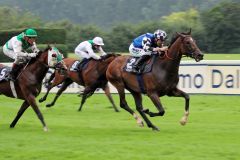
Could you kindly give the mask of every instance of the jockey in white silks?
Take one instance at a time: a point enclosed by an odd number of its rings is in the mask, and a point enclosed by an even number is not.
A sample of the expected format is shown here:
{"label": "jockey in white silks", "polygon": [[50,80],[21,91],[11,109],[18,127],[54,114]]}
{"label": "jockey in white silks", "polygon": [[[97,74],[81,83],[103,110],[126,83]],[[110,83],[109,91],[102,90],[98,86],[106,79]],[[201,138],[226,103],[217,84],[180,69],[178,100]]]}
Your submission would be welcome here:
{"label": "jockey in white silks", "polygon": [[84,41],[79,44],[75,49],[75,54],[79,56],[82,59],[88,59],[92,58],[96,60],[102,59],[101,58],[97,53],[96,55],[95,51],[100,53],[102,57],[103,56],[107,54],[103,51],[102,46],[104,45],[103,40],[101,37],[96,37],[92,40]]}

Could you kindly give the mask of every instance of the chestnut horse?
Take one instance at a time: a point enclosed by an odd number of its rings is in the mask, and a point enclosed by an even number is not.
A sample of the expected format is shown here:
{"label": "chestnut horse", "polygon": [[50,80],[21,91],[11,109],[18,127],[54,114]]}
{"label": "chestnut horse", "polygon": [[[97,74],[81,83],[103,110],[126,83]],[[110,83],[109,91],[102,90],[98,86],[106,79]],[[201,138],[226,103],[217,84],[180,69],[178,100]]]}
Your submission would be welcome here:
{"label": "chestnut horse", "polygon": [[[22,70],[19,74],[18,78],[15,82],[4,80],[0,82],[0,94],[4,94],[6,96],[10,97],[24,100],[15,118],[12,123],[11,122],[10,128],[14,128],[19,119],[28,107],[31,106],[37,115],[41,122],[43,126],[44,131],[47,131],[48,129],[45,122],[42,114],[36,102],[36,96],[40,93],[42,84],[42,80],[43,80],[50,66],[51,67],[55,67],[56,64],[57,66],[56,55],[54,51],[53,53],[53,48],[48,46],[43,52],[41,50],[38,54],[37,57],[30,60]],[[1,64],[0,68],[7,67],[5,66]]]}
{"label": "chestnut horse", "polygon": [[[91,96],[97,88],[102,88],[110,101],[115,111],[117,112],[119,111],[116,106],[112,98],[106,77],[106,71],[109,64],[119,55],[115,54],[111,54],[109,53],[108,55],[102,56],[100,61],[92,60],[90,60],[88,64],[86,69],[80,71],[81,76],[79,76],[79,72],[69,70],[72,66],[77,60],[72,58],[65,58],[64,61],[68,69],[67,70],[66,74],[64,75],[58,72],[53,73],[53,74],[47,83],[50,83],[46,86],[48,86],[46,94],[40,99],[39,98],[39,102],[41,102],[45,101],[48,95],[50,90],[54,87],[62,83],[61,87],[58,91],[54,99],[51,103],[45,106],[49,107],[53,106],[58,98],[67,87],[74,82],[75,82],[80,85],[85,87],[85,88],[82,94],[82,98],[80,106],[78,110],[81,111],[82,107],[85,102],[87,98]],[[50,81],[54,78],[53,82]]]}
{"label": "chestnut horse", "polygon": [[[143,121],[128,105],[125,98],[125,93],[124,89],[126,89],[131,93],[134,98],[137,110],[146,122],[148,127],[154,130],[159,130],[158,127],[154,126],[151,122],[146,115],[147,113],[150,117],[159,116],[163,116],[165,112],[163,107],[160,101],[159,97],[166,95],[168,96],[181,97],[185,98],[185,112],[183,117],[180,121],[182,125],[186,124],[189,113],[189,95],[177,88],[179,77],[178,72],[181,59],[183,55],[188,56],[195,59],[197,62],[203,59],[203,55],[191,35],[191,30],[187,33],[177,33],[175,37],[173,38],[168,50],[165,54],[165,58],[156,55],[157,56],[153,64],[152,71],[148,73],[140,74],[143,82],[141,86],[138,82],[136,74],[124,71],[123,69],[126,63],[130,56],[121,56],[116,58],[109,66],[106,74],[107,78],[117,89],[120,99],[120,106],[131,114],[136,119],[139,126],[143,127]],[[146,94],[151,100],[159,112],[156,113],[152,112],[148,109],[144,109],[142,105],[142,93],[146,93]]]}

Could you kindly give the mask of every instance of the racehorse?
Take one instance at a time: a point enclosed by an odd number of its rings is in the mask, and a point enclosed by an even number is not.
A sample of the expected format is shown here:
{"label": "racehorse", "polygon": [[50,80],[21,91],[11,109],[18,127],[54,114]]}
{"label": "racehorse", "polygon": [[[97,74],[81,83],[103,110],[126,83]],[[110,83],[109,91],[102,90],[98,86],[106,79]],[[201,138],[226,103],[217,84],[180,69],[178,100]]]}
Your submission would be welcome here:
{"label": "racehorse", "polygon": [[[177,88],[177,86],[179,79],[178,72],[181,59],[183,55],[188,56],[192,58],[197,62],[203,59],[203,55],[191,35],[191,30],[187,33],[176,33],[171,42],[168,50],[165,54],[164,60],[161,56],[154,55],[157,56],[153,64],[151,72],[138,75],[129,72],[125,72],[123,69],[126,63],[130,56],[121,56],[116,58],[109,66],[106,74],[107,78],[117,89],[120,99],[120,107],[124,109],[130,113],[136,119],[139,126],[143,127],[143,121],[128,105],[125,98],[125,94],[124,89],[126,89],[131,93],[134,98],[137,110],[145,121],[148,127],[154,130],[160,130],[154,125],[153,125],[146,115],[147,113],[150,117],[159,116],[163,116],[165,112],[163,107],[160,101],[159,97],[166,95],[168,96],[181,97],[185,98],[185,112],[183,117],[180,121],[181,125],[186,125],[189,113],[189,102],[190,98],[188,94],[184,92]],[[142,93],[146,93],[146,94],[151,100],[159,112],[156,113],[152,112],[148,109],[144,109],[142,105]],[[138,78],[142,78],[143,84],[139,84]]]}
{"label": "racehorse", "polygon": [[[66,74],[64,75],[58,72],[52,73],[54,74],[49,80],[46,94],[40,99],[39,98],[39,102],[41,102],[45,101],[48,95],[50,90],[54,87],[62,83],[61,87],[58,91],[52,102],[45,106],[49,107],[53,106],[58,98],[67,87],[74,82],[75,82],[80,85],[85,87],[83,92],[82,94],[82,98],[80,106],[78,110],[81,111],[83,105],[88,97],[89,97],[94,93],[97,88],[102,88],[110,101],[115,111],[117,112],[119,111],[116,106],[114,102],[110,93],[110,90],[107,82],[108,82],[106,78],[106,71],[109,64],[119,55],[110,53],[108,55],[102,56],[100,61],[92,60],[90,60],[88,64],[86,69],[77,72],[75,71],[71,71],[70,69],[72,66],[76,61],[76,59],[70,58],[65,58],[64,60],[65,64],[68,68]],[[49,82],[54,78],[53,83]]]}
{"label": "racehorse", "polygon": [[[16,124],[22,115],[29,106],[31,106],[37,115],[41,122],[43,126],[44,131],[47,131],[48,129],[45,122],[42,114],[36,102],[36,96],[40,93],[42,84],[42,80],[43,80],[47,72],[49,67],[54,67],[58,64],[56,58],[57,56],[55,51],[53,50],[57,48],[54,48],[49,46],[42,52],[41,50],[38,54],[36,58],[32,58],[26,65],[19,74],[18,78],[15,82],[4,80],[0,82],[0,94],[4,94],[6,96],[10,97],[24,100],[15,118],[10,125],[10,128],[14,128]],[[6,67],[7,66],[1,65],[0,68]],[[60,65],[61,68],[64,65]]]}

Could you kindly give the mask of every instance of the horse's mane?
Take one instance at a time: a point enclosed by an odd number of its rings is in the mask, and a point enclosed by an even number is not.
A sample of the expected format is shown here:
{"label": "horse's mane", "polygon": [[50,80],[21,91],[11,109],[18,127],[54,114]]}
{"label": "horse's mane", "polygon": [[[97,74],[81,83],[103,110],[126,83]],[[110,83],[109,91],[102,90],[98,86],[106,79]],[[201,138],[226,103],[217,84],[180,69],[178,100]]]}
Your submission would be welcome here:
{"label": "horse's mane", "polygon": [[108,53],[105,55],[101,57],[104,59],[106,59],[110,57],[116,57],[122,55],[120,54],[112,53]]}
{"label": "horse's mane", "polygon": [[[170,48],[175,41],[176,41],[179,36],[179,34],[175,33],[172,37],[168,48]],[[187,33],[182,32],[181,34],[186,35],[190,35]]]}
{"label": "horse's mane", "polygon": [[48,51],[48,50],[52,47],[48,45],[46,49],[44,49],[44,51],[39,50],[41,51],[39,51],[37,56],[35,57],[37,58],[32,58],[29,63],[30,64],[34,63],[40,56],[41,54]]}

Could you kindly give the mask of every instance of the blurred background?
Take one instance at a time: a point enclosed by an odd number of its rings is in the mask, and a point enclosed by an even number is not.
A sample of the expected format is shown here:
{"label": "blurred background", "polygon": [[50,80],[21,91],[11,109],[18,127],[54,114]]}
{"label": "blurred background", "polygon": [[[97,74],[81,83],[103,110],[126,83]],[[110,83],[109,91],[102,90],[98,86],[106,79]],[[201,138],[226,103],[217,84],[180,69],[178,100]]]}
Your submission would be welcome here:
{"label": "blurred background", "polygon": [[[240,0],[147,0],[87,0],[43,0],[39,1],[29,0],[0,0],[0,42],[1,46],[11,37],[22,31],[29,26],[38,29],[39,37],[37,42],[40,48],[45,48],[47,44],[55,44],[66,55],[73,52],[75,47],[82,41],[90,39],[96,36],[103,36],[105,43],[104,49],[108,52],[128,52],[129,45],[134,38],[144,33],[149,32],[151,33],[158,28],[165,30],[168,34],[168,41],[170,41],[172,35],[176,32],[187,32],[191,27],[193,36],[197,41],[199,48],[206,53],[240,53]],[[1,53],[1,61],[8,61]]]}

